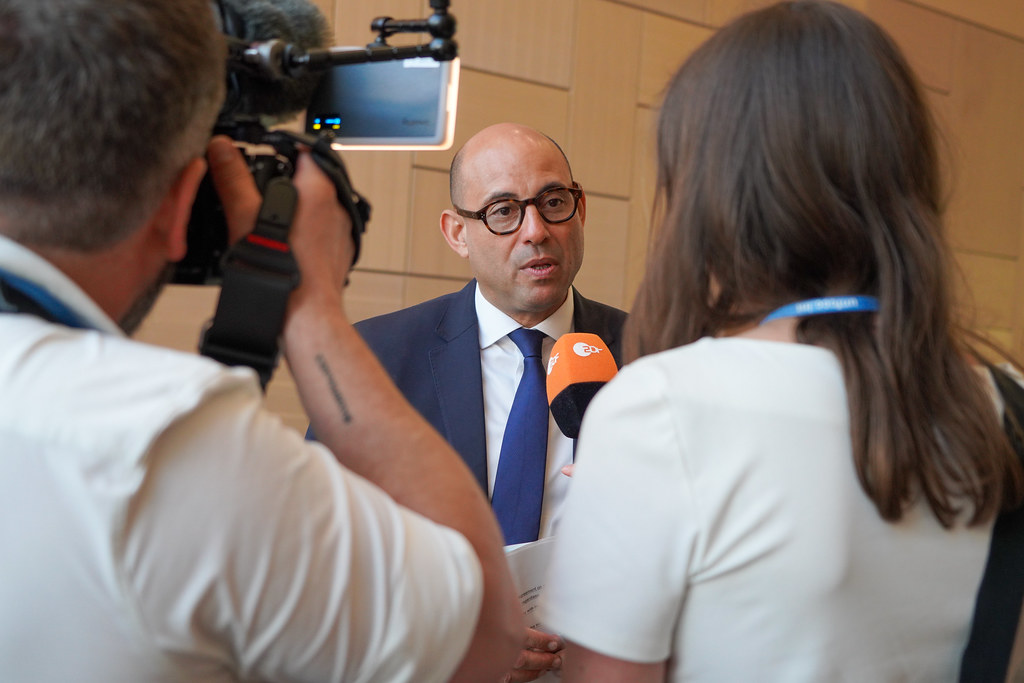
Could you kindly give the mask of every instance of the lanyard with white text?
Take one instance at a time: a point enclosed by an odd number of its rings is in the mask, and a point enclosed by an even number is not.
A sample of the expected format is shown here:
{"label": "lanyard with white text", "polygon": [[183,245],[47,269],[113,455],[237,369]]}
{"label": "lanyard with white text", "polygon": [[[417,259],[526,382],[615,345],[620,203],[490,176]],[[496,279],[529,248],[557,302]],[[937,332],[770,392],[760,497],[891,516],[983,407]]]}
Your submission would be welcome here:
{"label": "lanyard with white text", "polygon": [[777,309],[762,319],[761,324],[776,319],[790,317],[801,317],[824,314],[852,312],[872,312],[878,310],[878,299],[872,296],[857,295],[853,296],[835,296],[810,299],[788,304]]}

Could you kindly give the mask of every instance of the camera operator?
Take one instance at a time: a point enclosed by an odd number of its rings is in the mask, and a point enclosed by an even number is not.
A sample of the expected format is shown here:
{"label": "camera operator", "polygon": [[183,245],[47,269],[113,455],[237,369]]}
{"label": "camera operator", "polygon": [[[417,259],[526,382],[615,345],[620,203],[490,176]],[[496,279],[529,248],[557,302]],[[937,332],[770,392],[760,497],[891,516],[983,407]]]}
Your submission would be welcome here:
{"label": "camera operator", "polygon": [[[511,666],[523,628],[488,502],[459,458],[401,397],[344,316],[341,289],[353,256],[349,220],[335,199],[335,187],[304,152],[294,178],[300,196],[290,239],[303,278],[290,300],[281,344],[322,445],[305,441],[264,410],[255,373],[222,367],[211,360],[133,342],[124,335],[141,321],[167,277],[168,264],[183,257],[190,203],[206,169],[205,142],[223,98],[225,48],[206,0],[0,0],[0,347],[0,548],[0,680],[204,681],[208,680],[383,681],[497,680]],[[206,156],[235,239],[252,226],[261,200],[244,160],[228,138],[214,138]]]}

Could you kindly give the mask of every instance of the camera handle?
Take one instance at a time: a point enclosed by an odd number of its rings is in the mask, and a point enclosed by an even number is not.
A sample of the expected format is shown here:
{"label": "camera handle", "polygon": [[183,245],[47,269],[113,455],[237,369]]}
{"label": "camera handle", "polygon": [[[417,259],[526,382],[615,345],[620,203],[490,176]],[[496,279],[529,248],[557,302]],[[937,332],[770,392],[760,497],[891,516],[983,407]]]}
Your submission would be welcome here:
{"label": "camera handle", "polygon": [[[290,295],[300,280],[300,272],[288,242],[297,201],[297,192],[290,177],[280,175],[270,180],[264,189],[263,200],[253,231],[228,250],[222,267],[223,281],[215,315],[201,334],[199,349],[201,354],[230,366],[245,365],[253,368],[258,374],[261,386],[265,390],[279,361],[279,340]],[[314,160],[335,185],[337,199],[351,218],[354,247],[353,264],[359,256],[362,235],[370,215],[370,204],[351,185],[343,164],[326,139],[285,131],[268,132],[265,140],[279,150],[291,154],[295,153],[295,143],[308,144]]]}

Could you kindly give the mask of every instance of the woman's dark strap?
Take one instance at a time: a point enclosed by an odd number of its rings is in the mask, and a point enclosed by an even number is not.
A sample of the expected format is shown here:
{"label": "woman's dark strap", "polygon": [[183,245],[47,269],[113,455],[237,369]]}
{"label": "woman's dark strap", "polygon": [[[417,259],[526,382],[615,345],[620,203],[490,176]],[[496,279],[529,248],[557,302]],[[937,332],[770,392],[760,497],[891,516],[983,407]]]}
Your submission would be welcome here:
{"label": "woman's dark strap", "polygon": [[[1024,505],[1014,510],[1004,512],[998,517],[993,531],[988,559],[977,597],[970,635],[961,663],[960,679],[961,683],[1005,683],[1024,598]],[[1024,389],[1011,377],[997,368],[989,367],[1005,405],[1004,416],[1004,427],[1018,456],[1024,461]]]}

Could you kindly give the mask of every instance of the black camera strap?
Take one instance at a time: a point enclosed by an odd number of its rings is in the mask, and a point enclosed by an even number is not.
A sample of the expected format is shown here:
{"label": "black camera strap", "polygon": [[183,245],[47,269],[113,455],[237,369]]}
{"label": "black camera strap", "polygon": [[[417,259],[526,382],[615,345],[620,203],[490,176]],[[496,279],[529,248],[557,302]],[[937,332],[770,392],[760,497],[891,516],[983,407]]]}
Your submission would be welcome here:
{"label": "black camera strap", "polygon": [[[222,268],[223,278],[216,314],[200,340],[200,352],[229,366],[248,366],[256,371],[264,390],[278,364],[280,353],[278,341],[284,328],[289,296],[299,283],[300,273],[288,241],[298,195],[289,175],[271,177],[263,189],[263,202],[253,230],[245,239],[227,250]],[[294,159],[295,143],[307,145],[313,159],[334,184],[338,202],[352,221],[353,265],[359,254],[359,248],[370,217],[370,204],[353,189],[344,165],[328,139],[286,131],[273,131],[265,134],[262,140]]]}
{"label": "black camera strap", "polygon": [[299,271],[288,242],[288,236],[297,201],[297,192],[289,177],[276,177],[267,184],[254,230],[227,252],[223,268],[223,285],[214,318],[201,334],[200,353],[228,365],[246,365],[256,370],[264,390],[277,365],[279,354],[278,343],[290,294],[299,283]]}
{"label": "black camera strap", "polygon": [[[255,369],[265,390],[278,363],[279,355],[278,339],[282,330],[289,296],[300,280],[300,273],[287,241],[297,200],[296,190],[289,176],[278,176],[271,179],[264,189],[264,197],[255,228],[249,235],[227,251],[223,267],[223,284],[215,316],[200,338],[200,353],[228,365],[246,365]],[[309,147],[313,159],[334,184],[338,201],[350,216],[354,246],[353,265],[358,258],[363,234],[370,215],[370,204],[351,185],[343,163],[331,147],[329,140],[288,131],[275,131],[265,135],[265,141],[282,151],[300,143]]]}
{"label": "black camera strap", "polygon": [[[968,642],[962,655],[959,681],[966,683],[1002,683],[1008,679],[1015,642],[1021,619],[1021,606],[1024,599],[1024,504],[1015,508],[1001,512],[997,518],[993,529],[986,566],[978,589]],[[987,365],[1004,403],[1003,427],[1017,456],[1024,462],[1024,389],[1007,373],[992,365]]]}

